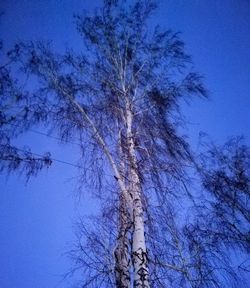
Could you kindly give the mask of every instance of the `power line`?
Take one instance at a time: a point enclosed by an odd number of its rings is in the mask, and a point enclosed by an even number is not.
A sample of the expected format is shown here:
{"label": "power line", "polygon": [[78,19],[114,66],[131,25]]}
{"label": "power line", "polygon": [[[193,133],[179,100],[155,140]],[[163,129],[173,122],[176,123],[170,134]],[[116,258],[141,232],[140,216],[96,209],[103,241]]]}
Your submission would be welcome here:
{"label": "power line", "polygon": [[[86,169],[82,166],[78,165],[62,160],[54,158],[49,158],[50,160],[64,164],[76,167],[77,168],[79,168]],[[41,158],[44,158],[44,155],[43,155],[29,151],[23,149],[17,148],[15,148],[15,149],[24,153],[31,153],[31,154]]]}
{"label": "power line", "polygon": [[26,131],[29,131],[33,133],[45,136],[62,142],[68,143],[79,146],[82,144],[74,142],[73,142],[61,139],[58,137],[53,136],[47,133],[41,132],[33,129],[29,129]]}
{"label": "power line", "polygon": [[[31,132],[36,134],[45,136],[59,141],[72,144],[75,145],[80,146],[81,144],[76,142],[65,140],[62,139],[58,137],[50,135],[50,134],[38,131],[38,130],[31,129],[27,129],[26,131]],[[21,127],[17,124],[9,123],[7,124],[10,125],[14,127]]]}
{"label": "power line", "polygon": [[[53,139],[67,143],[73,144],[78,146],[82,145],[79,143],[73,142],[65,140],[60,139],[59,137],[51,136],[50,134],[38,131],[39,130],[30,129],[25,130],[36,134],[45,136]],[[62,160],[55,158],[50,158],[52,161],[67,165],[78,168],[87,170],[93,172],[95,170],[88,168],[78,165]],[[15,148],[15,149],[24,153],[30,153],[38,157],[42,158],[45,156],[40,154],[28,151],[23,149],[17,148]],[[10,125],[14,127],[20,127],[19,125],[11,123],[7,123]],[[112,177],[114,175],[108,174],[103,172],[104,175]]]}
{"label": "power line", "polygon": [[[78,168],[90,171],[94,173],[95,172],[93,169],[85,167],[78,165],[62,160],[55,158],[48,158],[52,161],[67,165]],[[40,159],[44,158],[44,155],[28,151],[23,149],[17,148],[15,149],[24,153],[30,153],[35,156],[42,158]],[[104,175],[111,177],[113,177],[113,175],[109,174],[103,172]]]}

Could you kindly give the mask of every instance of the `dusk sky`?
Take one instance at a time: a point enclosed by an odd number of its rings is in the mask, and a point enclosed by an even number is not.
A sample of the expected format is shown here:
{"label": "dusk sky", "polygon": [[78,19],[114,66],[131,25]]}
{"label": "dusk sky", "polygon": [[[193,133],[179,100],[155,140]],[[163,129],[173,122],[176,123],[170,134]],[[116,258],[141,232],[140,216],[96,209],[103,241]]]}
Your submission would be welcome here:
{"label": "dusk sky", "polygon": [[[183,108],[188,124],[185,134],[189,136],[191,144],[195,150],[197,145],[200,131],[207,133],[210,138],[221,144],[231,136],[239,136],[244,135],[249,145],[250,139],[250,94],[250,0],[225,0],[221,1],[211,0],[161,0],[160,5],[151,22],[182,33],[181,36],[185,43],[187,52],[192,55],[195,69],[203,75],[205,83],[210,95],[210,100],[195,99],[189,107],[184,103]],[[69,270],[71,264],[65,255],[74,241],[74,222],[78,216],[94,210],[94,200],[89,197],[90,192],[88,187],[84,187],[80,203],[76,191],[77,168],[66,164],[55,162],[50,168],[41,172],[37,177],[32,179],[25,185],[25,179],[16,175],[1,175],[0,212],[0,287],[7,288],[23,287],[28,288],[60,288],[69,287],[70,283],[62,279],[62,275]],[[63,51],[66,46],[79,50],[82,44],[81,39],[76,31],[73,19],[73,14],[81,13],[83,9],[91,11],[102,2],[91,0],[24,0],[20,1],[8,0],[1,0],[0,11],[5,12],[0,21],[0,37],[3,41],[6,49],[18,41],[41,40],[52,40],[56,49]],[[78,160],[77,149],[74,144],[59,145],[56,140],[45,136],[30,132],[17,139],[18,146],[26,145],[31,147],[35,153],[42,154],[47,151],[51,151],[52,157],[69,163],[76,164]]]}

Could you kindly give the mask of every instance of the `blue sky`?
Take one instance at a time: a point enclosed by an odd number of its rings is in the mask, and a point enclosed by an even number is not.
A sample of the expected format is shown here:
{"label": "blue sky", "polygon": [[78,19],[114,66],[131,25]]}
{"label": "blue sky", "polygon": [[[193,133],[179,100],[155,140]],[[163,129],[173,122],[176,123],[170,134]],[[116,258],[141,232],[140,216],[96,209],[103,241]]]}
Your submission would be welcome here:
{"label": "blue sky", "polygon": [[[189,106],[183,105],[187,121],[191,123],[185,133],[189,135],[191,143],[195,148],[201,130],[207,133],[218,143],[222,143],[230,136],[244,134],[249,143],[250,137],[250,119],[249,115],[250,107],[250,99],[249,95],[250,87],[250,1],[244,0],[204,1],[192,0],[161,0],[160,8],[155,14],[153,21],[173,30],[182,32],[182,38],[185,42],[187,50],[193,57],[195,67],[205,78],[205,82],[210,94],[210,100],[206,101],[197,99]],[[78,204],[74,192],[77,168],[55,162],[48,171],[43,171],[26,185],[22,177],[10,175],[6,181],[6,175],[1,175],[0,212],[0,286],[6,288],[24,287],[28,288],[51,287],[68,287],[68,283],[61,282],[61,275],[69,270],[70,264],[64,254],[74,239],[73,224],[78,215],[87,212],[91,209],[93,201],[87,196],[89,191],[83,188],[85,195]],[[19,40],[53,40],[56,48],[62,50],[66,46],[79,49],[81,40],[76,31],[73,21],[72,13],[78,13],[83,9],[90,10],[99,5],[102,1],[50,0],[25,0],[21,1],[7,0],[1,0],[1,9],[6,13],[0,20],[0,35],[7,47]],[[75,145],[58,145],[55,140],[34,133],[30,133],[17,140],[20,145],[29,144],[38,154],[50,150],[54,158],[74,163],[78,160]]]}

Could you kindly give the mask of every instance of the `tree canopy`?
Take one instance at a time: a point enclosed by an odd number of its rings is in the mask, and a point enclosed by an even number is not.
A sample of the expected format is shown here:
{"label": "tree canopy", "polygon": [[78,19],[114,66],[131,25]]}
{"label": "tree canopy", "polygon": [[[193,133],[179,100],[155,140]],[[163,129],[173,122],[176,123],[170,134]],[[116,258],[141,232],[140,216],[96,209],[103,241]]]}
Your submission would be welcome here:
{"label": "tree canopy", "polygon": [[[226,254],[226,247],[234,247],[245,251],[249,251],[249,203],[249,149],[234,142],[227,144],[224,149],[214,148],[197,160],[197,156],[191,150],[187,140],[180,132],[180,127],[185,124],[181,112],[181,104],[185,101],[190,102],[193,97],[208,97],[200,75],[193,68],[191,57],[186,53],[179,34],[159,27],[152,28],[149,21],[158,5],[152,0],[133,1],[104,1],[103,7],[93,13],[74,16],[78,31],[83,40],[83,48],[79,51],[68,50],[63,54],[54,52],[51,43],[19,43],[6,56],[6,64],[0,67],[1,87],[1,144],[0,155],[2,168],[13,170],[24,164],[29,176],[51,163],[50,154],[38,158],[11,145],[10,138],[21,134],[34,125],[44,123],[49,131],[56,131],[61,139],[67,141],[78,138],[81,148],[79,157],[84,166],[81,172],[85,183],[94,184],[98,189],[97,197],[102,198],[102,208],[99,216],[93,218],[94,229],[82,220],[79,225],[78,243],[71,253],[78,268],[83,269],[83,287],[228,287],[232,280],[241,281],[230,265],[231,259]],[[199,188],[206,197],[202,200],[200,194],[191,184],[194,173],[200,184]],[[26,86],[21,89],[19,83],[25,80]],[[90,177],[94,168],[95,176]],[[13,78],[12,73],[18,75]]]}

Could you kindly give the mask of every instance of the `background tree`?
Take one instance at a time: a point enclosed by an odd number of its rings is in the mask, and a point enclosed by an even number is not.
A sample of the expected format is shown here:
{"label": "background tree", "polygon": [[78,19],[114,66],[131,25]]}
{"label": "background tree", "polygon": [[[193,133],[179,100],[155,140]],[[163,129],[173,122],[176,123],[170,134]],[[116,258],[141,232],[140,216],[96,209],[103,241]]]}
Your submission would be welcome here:
{"label": "background tree", "polygon": [[[22,173],[29,179],[30,176],[36,175],[38,171],[44,167],[48,167],[51,163],[50,154],[46,153],[42,156],[34,155],[28,147],[23,147],[19,148],[11,143],[11,140],[19,135],[27,129],[27,125],[25,124],[27,115],[26,96],[27,96],[23,91],[21,85],[18,81],[14,72],[12,71],[13,65],[20,53],[20,47],[17,45],[6,53],[3,50],[3,42],[0,40],[0,54],[3,60],[0,66],[0,94],[1,98],[0,105],[0,166],[1,173],[4,170],[11,172],[16,170]],[[21,120],[23,127],[19,126]]]}
{"label": "background tree", "polygon": [[211,146],[207,153],[202,155],[201,162],[201,169],[203,186],[210,194],[212,198],[208,198],[211,209],[209,218],[206,217],[210,222],[209,226],[211,230],[206,228],[206,233],[210,234],[210,237],[217,237],[228,245],[234,245],[248,251],[249,247],[249,215],[250,169],[250,152],[249,147],[245,145],[242,138],[233,138],[227,142],[221,147]]}

